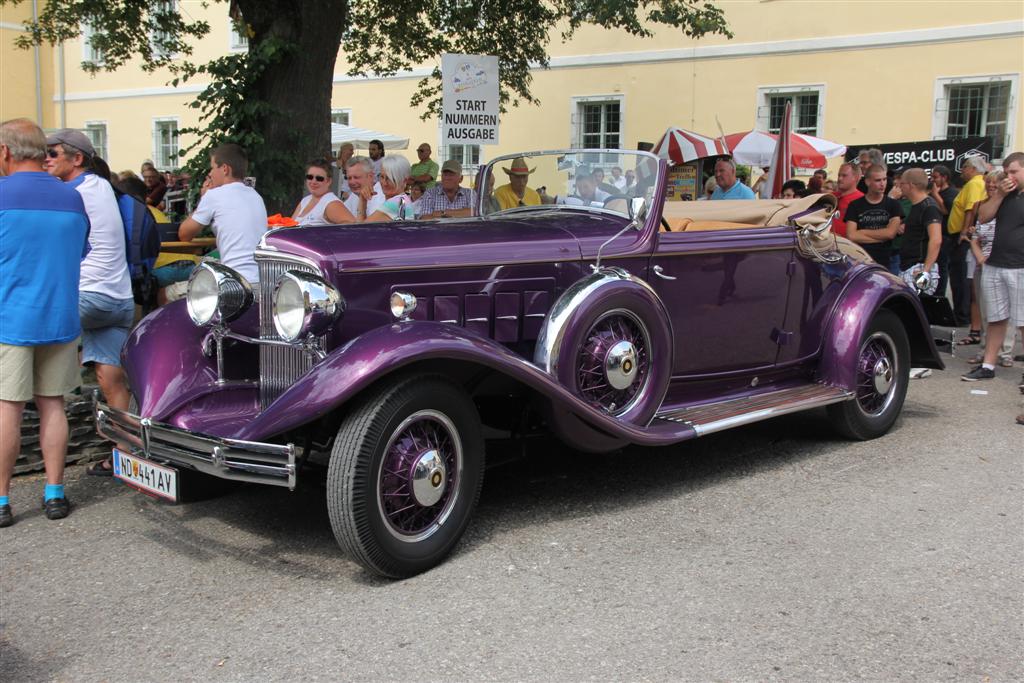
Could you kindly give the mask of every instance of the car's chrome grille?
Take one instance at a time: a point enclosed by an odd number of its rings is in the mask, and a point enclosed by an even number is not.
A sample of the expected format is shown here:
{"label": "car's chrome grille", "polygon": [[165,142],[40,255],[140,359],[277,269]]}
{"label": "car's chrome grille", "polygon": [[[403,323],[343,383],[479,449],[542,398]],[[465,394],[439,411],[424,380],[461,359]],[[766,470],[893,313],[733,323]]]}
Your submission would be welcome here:
{"label": "car's chrome grille", "polygon": [[[281,346],[260,344],[259,348],[260,358],[260,396],[261,406],[265,408],[276,399],[300,377],[312,368],[312,359],[308,354],[299,349]],[[273,322],[273,294],[278,278],[289,270],[297,270],[316,274],[320,274],[319,270],[306,263],[273,255],[257,254],[260,280],[260,339],[280,340]],[[321,343],[325,343],[326,337],[320,337]]]}

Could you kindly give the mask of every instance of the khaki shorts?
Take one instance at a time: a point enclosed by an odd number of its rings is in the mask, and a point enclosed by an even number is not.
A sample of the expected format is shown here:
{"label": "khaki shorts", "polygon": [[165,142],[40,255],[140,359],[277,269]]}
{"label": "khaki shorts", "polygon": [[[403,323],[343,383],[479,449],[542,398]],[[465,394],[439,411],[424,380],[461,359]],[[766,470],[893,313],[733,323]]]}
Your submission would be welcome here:
{"label": "khaki shorts", "polygon": [[0,400],[19,402],[31,400],[33,396],[55,397],[64,395],[80,386],[80,370],[78,354],[79,339],[66,343],[35,346],[19,346],[0,344]]}

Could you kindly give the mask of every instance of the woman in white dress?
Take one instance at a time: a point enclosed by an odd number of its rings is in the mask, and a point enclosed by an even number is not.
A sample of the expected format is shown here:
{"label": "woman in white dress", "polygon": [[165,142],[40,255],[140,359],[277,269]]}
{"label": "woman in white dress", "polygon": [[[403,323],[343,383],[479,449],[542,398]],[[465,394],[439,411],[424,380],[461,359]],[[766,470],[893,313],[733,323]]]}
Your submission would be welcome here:
{"label": "woman in white dress", "polygon": [[297,221],[300,227],[343,224],[356,222],[355,218],[338,197],[330,189],[333,169],[329,161],[324,158],[309,163],[306,173],[306,186],[310,194],[301,199],[291,217]]}

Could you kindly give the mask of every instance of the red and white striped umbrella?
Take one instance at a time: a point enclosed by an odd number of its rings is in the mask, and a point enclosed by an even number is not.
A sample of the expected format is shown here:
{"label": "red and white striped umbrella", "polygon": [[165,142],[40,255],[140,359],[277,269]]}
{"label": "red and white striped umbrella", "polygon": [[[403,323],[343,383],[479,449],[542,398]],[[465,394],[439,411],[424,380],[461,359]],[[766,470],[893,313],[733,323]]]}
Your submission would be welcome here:
{"label": "red and white striped umbrella", "polygon": [[[736,163],[765,167],[770,166],[779,136],[761,131],[748,131],[726,135],[725,139]],[[826,159],[844,155],[847,146],[816,137],[792,132],[790,139],[790,151],[792,166],[811,169],[821,168],[825,165]]]}
{"label": "red and white striped umbrella", "polygon": [[728,154],[721,140],[690,131],[674,127],[669,128],[652,150],[655,155],[667,160],[671,163],[680,164],[702,158]]}

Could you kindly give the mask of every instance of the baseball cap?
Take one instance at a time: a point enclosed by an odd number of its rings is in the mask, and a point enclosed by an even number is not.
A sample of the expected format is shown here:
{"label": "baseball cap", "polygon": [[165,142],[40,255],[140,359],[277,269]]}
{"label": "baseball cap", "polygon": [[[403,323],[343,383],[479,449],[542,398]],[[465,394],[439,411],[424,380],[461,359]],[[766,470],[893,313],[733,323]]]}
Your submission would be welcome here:
{"label": "baseball cap", "polygon": [[85,155],[90,157],[95,156],[96,152],[91,142],[87,136],[78,130],[66,128],[58,131],[46,137],[46,145],[52,145],[65,144],[79,150]]}
{"label": "baseball cap", "polygon": [[462,166],[460,162],[454,159],[449,159],[443,163],[441,168],[442,172],[449,171],[461,176],[463,172]]}

